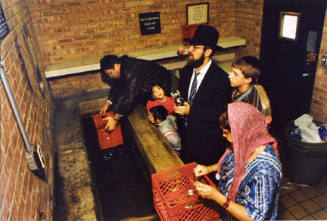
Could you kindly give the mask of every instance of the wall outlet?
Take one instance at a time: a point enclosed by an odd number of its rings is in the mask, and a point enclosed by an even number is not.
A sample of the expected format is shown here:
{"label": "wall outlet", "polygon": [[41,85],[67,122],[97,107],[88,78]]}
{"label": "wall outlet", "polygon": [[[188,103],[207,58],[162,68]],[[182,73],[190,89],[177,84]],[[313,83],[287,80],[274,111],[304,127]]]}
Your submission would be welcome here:
{"label": "wall outlet", "polygon": [[46,180],[45,161],[43,153],[41,148],[38,144],[38,146],[35,147],[35,146],[32,147],[33,151],[27,152],[26,153],[26,157],[29,168],[32,172],[34,174],[38,177],[43,180]]}
{"label": "wall outlet", "polygon": [[43,169],[44,167],[45,169],[45,162],[43,153],[41,148],[39,144],[37,147],[37,155],[39,159],[40,163]]}
{"label": "wall outlet", "polygon": [[26,157],[29,167],[32,171],[33,171],[45,168],[45,162],[43,153],[41,148],[39,144],[37,147],[33,147],[34,150],[30,152],[27,152]]}

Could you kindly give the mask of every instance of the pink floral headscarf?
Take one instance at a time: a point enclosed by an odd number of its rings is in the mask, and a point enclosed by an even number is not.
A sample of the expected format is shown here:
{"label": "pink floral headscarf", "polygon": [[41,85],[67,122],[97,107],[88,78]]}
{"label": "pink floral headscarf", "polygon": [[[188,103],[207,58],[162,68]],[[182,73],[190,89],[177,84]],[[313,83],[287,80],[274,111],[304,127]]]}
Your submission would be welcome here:
{"label": "pink floral headscarf", "polygon": [[277,141],[268,133],[267,124],[262,114],[257,109],[257,108],[250,104],[242,102],[236,102],[228,104],[228,119],[231,130],[231,134],[233,142],[233,150],[227,148],[224,154],[220,159],[218,163],[218,168],[220,168],[224,158],[228,155],[229,152],[234,151],[234,177],[230,189],[228,193],[228,198],[235,201],[238,190],[240,185],[242,181],[246,170],[245,166],[248,159],[253,154],[257,147],[261,145],[265,145],[269,143],[273,143],[274,150],[278,155],[277,145]]}

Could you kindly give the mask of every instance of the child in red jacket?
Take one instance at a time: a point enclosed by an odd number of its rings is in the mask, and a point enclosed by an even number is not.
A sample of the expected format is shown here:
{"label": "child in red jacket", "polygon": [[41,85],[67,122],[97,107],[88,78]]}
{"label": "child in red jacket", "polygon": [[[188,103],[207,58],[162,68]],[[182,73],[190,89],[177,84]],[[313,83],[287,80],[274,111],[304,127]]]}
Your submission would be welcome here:
{"label": "child in red jacket", "polygon": [[156,85],[152,87],[152,96],[153,100],[149,100],[146,105],[146,108],[148,112],[152,107],[160,105],[164,106],[167,110],[169,115],[175,114],[174,113],[174,109],[175,101],[172,97],[166,96],[164,90],[158,85]]}

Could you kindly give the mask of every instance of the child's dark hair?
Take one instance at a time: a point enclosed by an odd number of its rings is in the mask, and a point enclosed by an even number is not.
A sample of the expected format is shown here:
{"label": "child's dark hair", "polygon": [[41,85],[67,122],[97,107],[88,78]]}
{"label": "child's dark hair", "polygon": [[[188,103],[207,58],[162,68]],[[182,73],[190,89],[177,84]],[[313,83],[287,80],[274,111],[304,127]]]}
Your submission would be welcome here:
{"label": "child's dark hair", "polygon": [[[161,88],[164,92],[164,93],[166,97],[166,91],[162,88],[164,88],[160,82],[159,84],[153,85],[152,88],[153,90],[153,87],[157,86]],[[148,98],[150,99],[149,100],[153,101],[156,100],[153,96],[153,93],[152,91],[152,96]]]}
{"label": "child's dark hair", "polygon": [[220,126],[222,129],[226,129],[230,131],[231,131],[228,119],[228,115],[226,110],[225,112],[224,112],[219,116],[219,120]]}
{"label": "child's dark hair", "polygon": [[232,67],[241,70],[245,78],[252,78],[252,80],[251,84],[259,83],[258,82],[258,80],[260,75],[260,71],[261,67],[260,62],[256,57],[252,56],[245,56],[233,62]]}
{"label": "child's dark hair", "polygon": [[163,106],[161,105],[156,106],[152,107],[149,111],[152,113],[155,120],[159,119],[159,120],[163,121],[167,118],[168,114],[168,113],[167,109]]}

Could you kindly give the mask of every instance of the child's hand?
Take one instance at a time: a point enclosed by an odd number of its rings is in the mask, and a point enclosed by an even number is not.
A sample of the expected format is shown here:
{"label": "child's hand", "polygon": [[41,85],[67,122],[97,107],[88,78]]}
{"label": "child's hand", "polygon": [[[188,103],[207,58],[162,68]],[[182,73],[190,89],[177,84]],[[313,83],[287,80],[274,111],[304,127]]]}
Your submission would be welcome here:
{"label": "child's hand", "polygon": [[154,124],[155,122],[155,120],[153,114],[149,111],[147,111],[147,116],[150,122]]}

